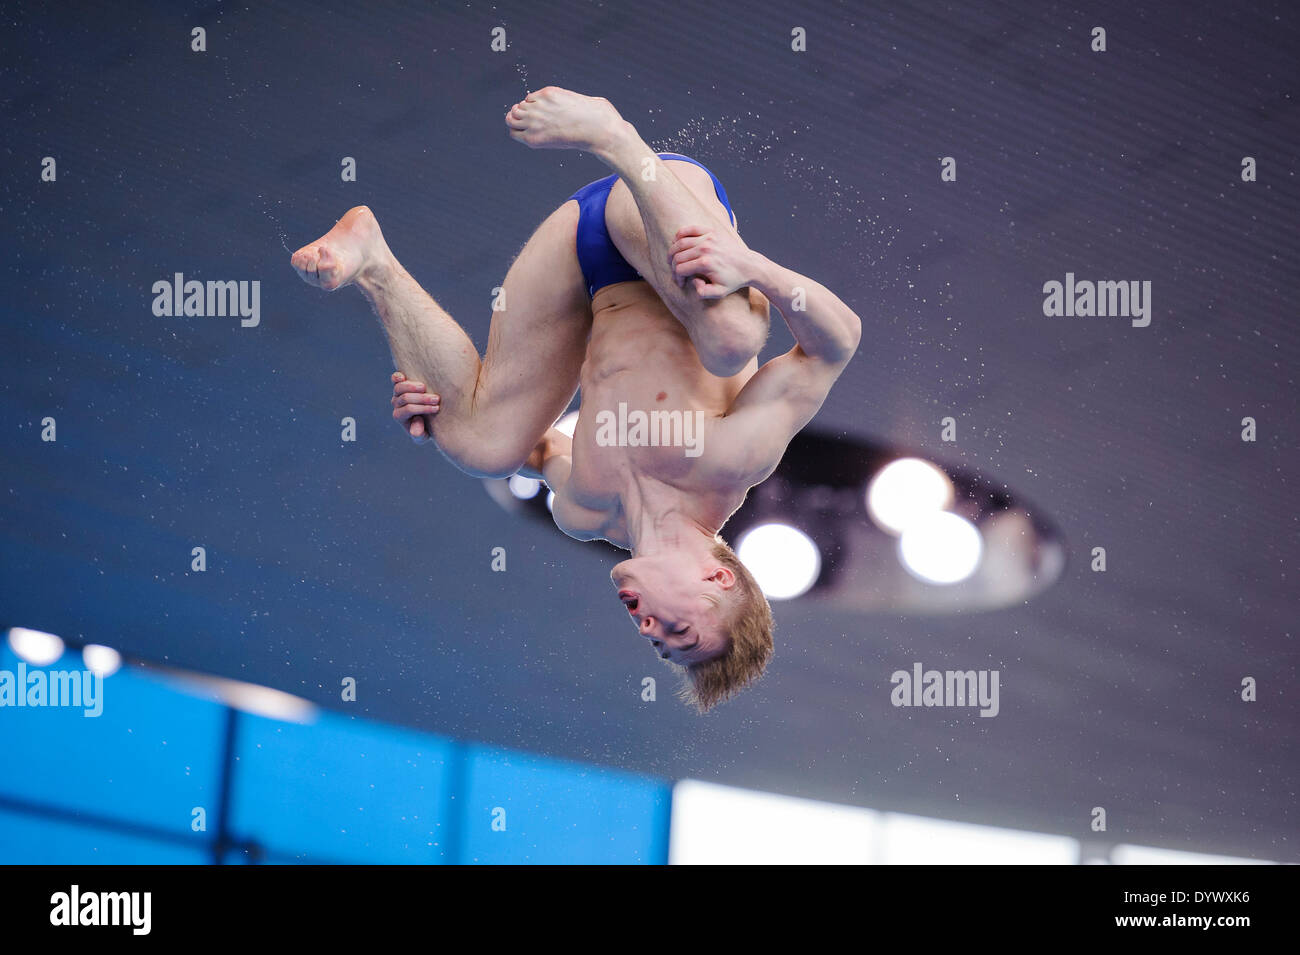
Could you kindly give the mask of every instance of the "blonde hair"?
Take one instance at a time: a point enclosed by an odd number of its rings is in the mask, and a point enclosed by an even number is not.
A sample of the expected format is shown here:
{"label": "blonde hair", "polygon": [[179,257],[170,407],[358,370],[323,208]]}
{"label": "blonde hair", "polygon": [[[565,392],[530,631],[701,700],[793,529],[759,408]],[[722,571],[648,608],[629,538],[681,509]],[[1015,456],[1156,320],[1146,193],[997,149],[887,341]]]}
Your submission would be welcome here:
{"label": "blonde hair", "polygon": [[737,582],[730,596],[731,612],[726,623],[729,639],[728,650],[709,661],[684,667],[673,665],[684,677],[678,696],[702,714],[718,704],[725,701],[761,677],[774,652],[774,619],[768,602],[756,580],[719,535],[712,550],[713,557],[734,573]]}

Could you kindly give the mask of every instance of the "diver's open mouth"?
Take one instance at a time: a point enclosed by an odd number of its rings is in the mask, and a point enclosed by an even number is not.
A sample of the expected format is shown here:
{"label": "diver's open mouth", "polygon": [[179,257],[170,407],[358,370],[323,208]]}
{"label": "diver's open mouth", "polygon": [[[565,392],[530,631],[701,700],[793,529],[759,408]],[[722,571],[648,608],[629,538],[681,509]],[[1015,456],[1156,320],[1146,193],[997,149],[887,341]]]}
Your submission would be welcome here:
{"label": "diver's open mouth", "polygon": [[620,600],[626,605],[630,613],[634,613],[639,605],[639,597],[636,593],[629,590],[621,590],[618,595]]}

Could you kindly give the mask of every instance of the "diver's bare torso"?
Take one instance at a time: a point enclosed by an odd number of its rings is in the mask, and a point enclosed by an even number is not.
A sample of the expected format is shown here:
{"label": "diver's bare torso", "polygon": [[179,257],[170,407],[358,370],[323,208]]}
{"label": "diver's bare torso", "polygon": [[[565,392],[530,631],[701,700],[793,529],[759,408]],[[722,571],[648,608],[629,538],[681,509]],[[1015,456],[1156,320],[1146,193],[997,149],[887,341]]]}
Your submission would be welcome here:
{"label": "diver's bare torso", "polygon": [[[755,358],[743,372],[730,378],[717,378],[704,369],[689,335],[647,282],[620,282],[598,290],[592,302],[593,324],[581,377],[581,409],[573,437],[571,475],[554,500],[552,514],[557,525],[568,535],[583,540],[603,538],[620,547],[629,547],[625,505],[629,497],[672,502],[702,524],[719,529],[743,501],[749,488],[726,478],[710,455],[710,434],[758,367]],[[603,411],[617,417],[621,403],[629,413],[678,412],[684,416],[701,411],[702,433],[697,436],[699,454],[691,457],[683,446],[626,446],[608,442],[609,430],[599,431],[597,417]]]}
{"label": "diver's bare torso", "polygon": [[[355,283],[376,310],[394,356],[393,415],[419,444],[431,440],[458,468],[482,478],[523,473],[540,476],[554,490],[554,521],[571,536],[666,553],[679,548],[690,525],[707,535],[716,533],[754,487],[774,471],[793,436],[812,419],[861,340],[861,321],[831,290],[745,246],[710,174],[695,162],[657,156],[607,100],[548,86],[514,105],[506,118],[511,137],[533,148],[581,149],[597,156],[617,175],[603,209],[610,241],[641,281],[618,282],[601,288],[589,303],[577,243],[581,204],[570,198],[538,227],[507,272],[501,297],[511,308],[494,312],[485,355],[480,358],[469,335],[411,277],[392,254],[370,210],[361,205],[348,211],[324,236],[294,253],[290,262],[306,282],[329,291]],[[599,419],[629,413],[699,425],[693,440],[647,443],[620,428],[613,441]],[[779,311],[796,342],[793,348],[757,367],[770,324],[769,305]],[[582,389],[582,411],[572,440],[552,427],[577,385]]]}

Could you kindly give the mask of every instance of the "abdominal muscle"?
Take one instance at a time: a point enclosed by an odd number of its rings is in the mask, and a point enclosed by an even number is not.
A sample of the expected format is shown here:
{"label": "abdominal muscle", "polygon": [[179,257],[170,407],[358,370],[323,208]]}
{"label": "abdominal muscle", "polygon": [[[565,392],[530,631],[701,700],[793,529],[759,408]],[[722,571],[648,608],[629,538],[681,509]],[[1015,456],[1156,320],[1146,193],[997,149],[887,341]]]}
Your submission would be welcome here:
{"label": "abdominal muscle", "polygon": [[[646,282],[621,282],[598,290],[592,302],[593,325],[581,377],[581,409],[573,440],[572,469],[565,491],[573,504],[606,514],[605,536],[613,541],[621,535],[623,496],[633,485],[658,484],[692,495],[701,481],[701,463],[708,459],[708,431],[729,409],[736,395],[754,371],[752,367],[734,378],[718,379],[704,369],[685,329]],[[603,442],[597,419],[606,411],[617,421],[623,403],[629,419],[634,412],[679,412],[704,426],[702,436],[696,428],[694,436],[701,454],[689,457],[684,446],[628,446]]]}

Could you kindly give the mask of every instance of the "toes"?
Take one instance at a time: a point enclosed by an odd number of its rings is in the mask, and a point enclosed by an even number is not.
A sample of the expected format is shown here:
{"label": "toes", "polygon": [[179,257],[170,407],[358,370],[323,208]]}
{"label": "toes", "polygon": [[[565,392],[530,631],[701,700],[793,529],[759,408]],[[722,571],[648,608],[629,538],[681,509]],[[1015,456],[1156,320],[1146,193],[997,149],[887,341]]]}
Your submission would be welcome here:
{"label": "toes", "polygon": [[301,279],[311,285],[318,285],[314,258],[307,254],[305,250],[301,250],[291,258],[291,264]]}
{"label": "toes", "polygon": [[328,247],[321,247],[315,265],[315,271],[319,278],[321,287],[331,291],[337,288],[340,282],[340,277],[342,273],[341,262]]}
{"label": "toes", "polygon": [[313,245],[301,248],[291,256],[291,264],[303,281],[313,286],[320,286],[320,282],[318,273],[319,257],[318,247]]}

